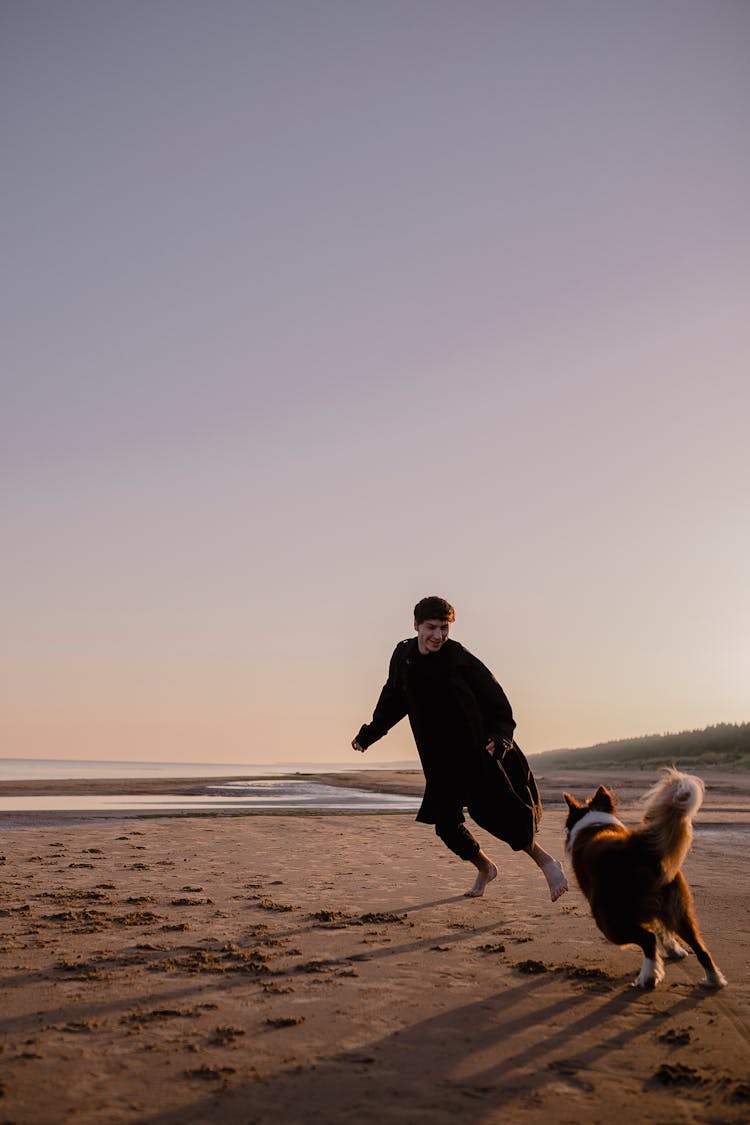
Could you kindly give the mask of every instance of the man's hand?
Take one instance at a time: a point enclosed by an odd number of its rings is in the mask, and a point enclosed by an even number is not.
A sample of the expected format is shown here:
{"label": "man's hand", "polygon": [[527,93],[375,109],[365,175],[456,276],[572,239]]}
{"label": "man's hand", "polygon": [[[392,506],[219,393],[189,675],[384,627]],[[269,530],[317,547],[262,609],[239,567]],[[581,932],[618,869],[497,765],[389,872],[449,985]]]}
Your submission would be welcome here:
{"label": "man's hand", "polygon": [[356,739],[352,741],[352,747],[355,751],[363,753],[365,752],[365,748],[360,745]]}
{"label": "man's hand", "polygon": [[506,752],[513,746],[512,739],[502,738],[498,747],[494,739],[490,739],[487,743],[485,748],[489,755],[497,759],[502,760]]}

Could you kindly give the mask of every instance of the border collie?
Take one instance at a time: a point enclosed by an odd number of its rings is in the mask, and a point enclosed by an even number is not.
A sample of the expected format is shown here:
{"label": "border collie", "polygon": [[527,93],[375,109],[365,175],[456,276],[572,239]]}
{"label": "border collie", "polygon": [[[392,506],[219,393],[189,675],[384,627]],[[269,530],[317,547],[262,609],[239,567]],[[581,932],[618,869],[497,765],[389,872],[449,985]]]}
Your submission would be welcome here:
{"label": "border collie", "polygon": [[580,888],[588,900],[594,920],[607,939],[618,945],[636,944],[643,951],[643,965],[633,985],[652,989],[664,979],[663,955],[675,961],[689,955],[675,938],[683,939],[695,953],[706,974],[703,984],[716,989],[728,983],[717,967],[699,932],[690,890],[680,869],[692,843],[692,820],[703,801],[704,785],[700,778],[670,768],[662,770],[662,778],[645,796],[645,811],[640,826],[629,830],[616,816],[613,795],[602,785],[584,805],[564,792],[569,811],[566,822],[566,849]]}

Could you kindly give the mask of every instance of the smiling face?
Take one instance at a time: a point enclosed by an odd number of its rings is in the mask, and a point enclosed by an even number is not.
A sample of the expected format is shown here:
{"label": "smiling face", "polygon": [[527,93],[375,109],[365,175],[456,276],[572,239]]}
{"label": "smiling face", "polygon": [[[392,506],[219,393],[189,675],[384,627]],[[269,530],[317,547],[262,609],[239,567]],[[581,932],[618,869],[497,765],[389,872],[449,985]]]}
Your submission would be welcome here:
{"label": "smiling face", "polygon": [[450,626],[449,621],[437,619],[429,619],[419,623],[415,620],[414,626],[417,633],[418,647],[420,654],[425,655],[434,654],[440,650],[448,637]]}

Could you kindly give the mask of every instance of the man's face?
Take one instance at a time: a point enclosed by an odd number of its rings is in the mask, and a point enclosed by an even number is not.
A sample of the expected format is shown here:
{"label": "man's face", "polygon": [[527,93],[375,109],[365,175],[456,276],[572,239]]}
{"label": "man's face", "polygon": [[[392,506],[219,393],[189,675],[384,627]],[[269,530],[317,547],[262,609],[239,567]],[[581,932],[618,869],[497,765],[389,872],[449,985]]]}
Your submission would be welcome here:
{"label": "man's face", "polygon": [[430,619],[418,624],[415,620],[415,628],[417,635],[419,652],[423,655],[434,654],[441,649],[449,634],[450,624],[446,620]]}

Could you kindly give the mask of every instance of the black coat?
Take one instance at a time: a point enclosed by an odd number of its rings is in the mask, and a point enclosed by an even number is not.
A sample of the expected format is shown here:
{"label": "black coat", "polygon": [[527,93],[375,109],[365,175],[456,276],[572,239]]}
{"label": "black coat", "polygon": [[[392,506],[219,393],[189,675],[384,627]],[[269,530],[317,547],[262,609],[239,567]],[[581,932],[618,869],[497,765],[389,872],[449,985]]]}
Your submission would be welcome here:
{"label": "black coat", "polygon": [[[542,813],[537,787],[525,757],[513,740],[515,725],[509,700],[489,669],[458,642],[448,639],[438,654],[420,658],[416,637],[400,642],[391,657],[387,679],[374,710],[372,722],[361,727],[356,739],[365,750],[385,735],[397,722],[408,715],[425,777],[425,792],[416,820],[433,824],[446,819],[461,819],[461,808],[480,802],[501,830],[489,829],[516,848],[530,845]],[[441,738],[418,687],[418,661],[444,661],[445,686],[451,698],[456,717],[448,738]],[[494,760],[484,748],[491,739],[497,747],[497,756]]]}

